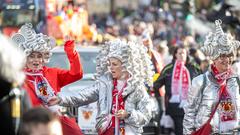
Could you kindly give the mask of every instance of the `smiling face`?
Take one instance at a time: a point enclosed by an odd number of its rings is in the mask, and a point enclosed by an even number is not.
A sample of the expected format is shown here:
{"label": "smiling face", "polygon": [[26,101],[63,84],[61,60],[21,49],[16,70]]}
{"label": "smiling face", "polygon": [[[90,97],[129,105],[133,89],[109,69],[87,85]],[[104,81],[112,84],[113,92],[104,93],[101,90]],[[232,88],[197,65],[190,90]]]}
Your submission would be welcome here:
{"label": "smiling face", "polygon": [[42,53],[38,52],[32,52],[27,58],[26,67],[33,70],[37,70],[42,69],[43,65],[43,57]]}
{"label": "smiling face", "polygon": [[226,71],[231,67],[234,57],[233,53],[229,53],[231,54],[222,54],[217,58],[213,61],[216,67],[220,74],[221,73]]}
{"label": "smiling face", "polygon": [[115,79],[121,79],[124,74],[123,69],[122,63],[119,59],[115,58],[111,57],[113,58],[109,58],[109,69],[112,74],[112,77]]}

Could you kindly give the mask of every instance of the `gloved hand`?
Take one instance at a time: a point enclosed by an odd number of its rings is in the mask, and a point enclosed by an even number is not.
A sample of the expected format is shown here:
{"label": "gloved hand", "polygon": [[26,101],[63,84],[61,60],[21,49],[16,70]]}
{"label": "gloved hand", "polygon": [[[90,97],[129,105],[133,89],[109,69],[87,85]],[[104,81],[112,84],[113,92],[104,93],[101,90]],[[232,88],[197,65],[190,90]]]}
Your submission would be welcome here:
{"label": "gloved hand", "polygon": [[65,37],[65,41],[64,48],[65,52],[71,56],[69,57],[74,57],[75,56],[77,52],[76,53],[75,47],[74,40],[72,40],[68,37]]}

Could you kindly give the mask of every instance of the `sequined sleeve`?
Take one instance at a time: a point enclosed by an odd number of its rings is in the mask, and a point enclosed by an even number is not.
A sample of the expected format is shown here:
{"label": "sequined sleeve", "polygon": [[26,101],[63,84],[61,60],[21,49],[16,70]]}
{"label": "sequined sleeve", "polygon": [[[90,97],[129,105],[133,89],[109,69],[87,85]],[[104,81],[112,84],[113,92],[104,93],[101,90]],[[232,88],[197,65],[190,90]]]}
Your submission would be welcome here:
{"label": "sequined sleeve", "polygon": [[57,96],[61,99],[60,105],[65,106],[77,106],[75,107],[86,105],[90,103],[94,102],[98,100],[99,92],[98,94],[100,82],[98,81],[96,81],[95,84],[89,86],[85,88],[76,90],[74,91],[65,91],[59,92]]}
{"label": "sequined sleeve", "polygon": [[192,80],[192,85],[190,91],[188,93],[187,105],[184,108],[185,113],[183,123],[183,134],[187,135],[192,133],[195,129],[194,123],[195,125],[195,120],[198,110],[199,106],[201,101],[202,95],[201,91],[204,80],[203,82],[204,76],[203,74],[198,76]]}
{"label": "sequined sleeve", "polygon": [[149,122],[152,117],[152,100],[149,96],[146,91],[141,91],[142,93],[140,94],[136,94],[135,92],[134,97],[135,98],[141,99],[137,102],[136,106],[137,107],[130,112],[131,113],[130,117],[125,120],[125,122],[133,126],[137,127],[141,127],[149,123]]}

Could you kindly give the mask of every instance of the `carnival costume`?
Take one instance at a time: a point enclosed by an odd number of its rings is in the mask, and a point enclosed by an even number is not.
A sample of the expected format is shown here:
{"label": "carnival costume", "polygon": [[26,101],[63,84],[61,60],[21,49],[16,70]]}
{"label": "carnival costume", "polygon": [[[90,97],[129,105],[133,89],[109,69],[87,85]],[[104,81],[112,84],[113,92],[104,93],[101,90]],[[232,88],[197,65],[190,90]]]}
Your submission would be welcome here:
{"label": "carnival costume", "polygon": [[[62,124],[63,130],[63,135],[73,135],[71,134],[77,135],[81,134],[80,128],[78,126],[74,118],[70,118],[65,116],[62,116],[59,110],[62,107],[58,106],[48,107],[47,104],[48,99],[53,96],[60,92],[61,88],[66,85],[76,81],[82,78],[83,73],[80,61],[79,55],[74,48],[74,41],[67,41],[64,46],[64,49],[66,53],[70,63],[70,70],[66,70],[57,68],[50,68],[45,66],[41,69],[36,71],[37,70],[32,70],[28,68],[25,68],[26,79],[24,85],[24,86],[30,97],[32,102],[33,106],[39,106],[43,105],[52,111],[58,114]],[[42,53],[49,51],[51,47],[49,40],[50,40],[48,36],[41,34],[37,34],[32,28],[32,24],[24,24],[20,29],[18,33],[16,33],[12,36],[12,40],[16,42],[19,47],[23,49],[27,56],[34,52],[38,52]]]}
{"label": "carnival costume", "polygon": [[[150,63],[150,59],[145,49],[142,45],[136,44],[132,42],[126,42],[118,40],[114,41],[111,41],[105,44],[102,48],[97,58],[97,80],[93,85],[83,89],[69,93],[62,92],[57,95],[61,98],[60,105],[69,106],[75,105],[76,106],[80,106],[88,104],[95,101],[98,101],[98,113],[96,119],[96,128],[99,134],[103,135],[110,130],[114,129],[115,131],[111,135],[125,134],[122,132],[122,128],[126,135],[130,135],[132,134],[137,135],[143,133],[143,126],[149,122],[151,118],[152,102],[146,90],[144,83],[148,83],[150,87],[152,84],[152,75],[153,77],[152,67]],[[130,75],[128,79],[124,80],[119,80],[113,79],[111,74],[108,70],[107,66],[108,66],[107,62],[110,57],[116,58],[120,60],[124,68]],[[119,106],[118,109],[124,109],[130,114],[128,118],[124,118],[124,120],[120,120],[114,116],[114,112],[116,112],[115,106]],[[116,92],[119,94],[116,97]]]}
{"label": "carnival costume", "polygon": [[[207,122],[209,118],[211,113],[215,107],[220,97],[220,102],[211,122],[210,123],[212,127],[212,132],[217,133],[228,132],[239,125],[240,115],[239,117],[240,105],[240,100],[238,78],[240,77],[233,73],[231,69],[229,69],[223,73],[219,73],[214,64],[212,64],[209,71],[205,73],[200,75],[193,79],[191,89],[188,94],[188,101],[187,105],[184,109],[185,113],[183,124],[184,125],[183,134],[190,134],[194,131],[199,129]],[[223,32],[223,31],[220,25],[222,20],[215,20],[216,28],[215,33],[211,33],[208,35],[203,47],[201,49],[206,55],[210,56],[211,59],[214,60],[220,57],[220,55],[227,55],[235,52],[235,51],[240,45],[239,41],[233,40],[231,36]],[[220,89],[223,89],[223,92],[219,98],[219,93]]]}

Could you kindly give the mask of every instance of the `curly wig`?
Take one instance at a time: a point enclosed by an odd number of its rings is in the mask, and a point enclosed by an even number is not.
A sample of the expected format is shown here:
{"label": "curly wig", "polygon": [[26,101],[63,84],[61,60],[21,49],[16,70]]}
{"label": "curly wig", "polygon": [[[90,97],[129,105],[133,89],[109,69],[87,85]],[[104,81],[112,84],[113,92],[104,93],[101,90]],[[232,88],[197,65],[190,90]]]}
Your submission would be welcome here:
{"label": "curly wig", "polygon": [[20,28],[18,32],[12,35],[11,39],[17,44],[19,48],[23,49],[23,50],[27,56],[33,52],[33,51],[38,52],[45,53],[43,52],[48,52],[54,47],[55,43],[53,38],[49,37],[48,36],[41,33],[38,34],[35,32],[31,23],[26,23]]}
{"label": "curly wig", "polygon": [[215,21],[216,29],[215,33],[210,32],[206,37],[206,39],[204,43],[204,46],[200,49],[206,54],[204,55],[211,56],[209,57],[213,60],[217,58],[222,54],[226,54],[235,53],[237,49],[240,45],[240,42],[236,40],[234,40],[232,36],[228,34],[223,32],[221,25],[222,21],[221,20],[217,20]]}
{"label": "curly wig", "polygon": [[97,77],[99,77],[107,72],[109,72],[107,67],[108,65],[107,63],[109,58],[112,57],[119,59],[122,63],[122,65],[124,68],[130,75],[129,79],[127,81],[127,85],[126,90],[131,89],[141,89],[142,85],[138,85],[141,84],[147,84],[148,86],[152,86],[153,80],[152,81],[154,72],[153,71],[153,67],[151,62],[150,57],[147,53],[147,49],[145,48],[143,44],[141,44],[134,42],[127,42],[119,40],[113,40],[115,41],[110,41],[105,43],[102,47],[98,56],[97,57],[97,68],[96,66],[97,73]]}

